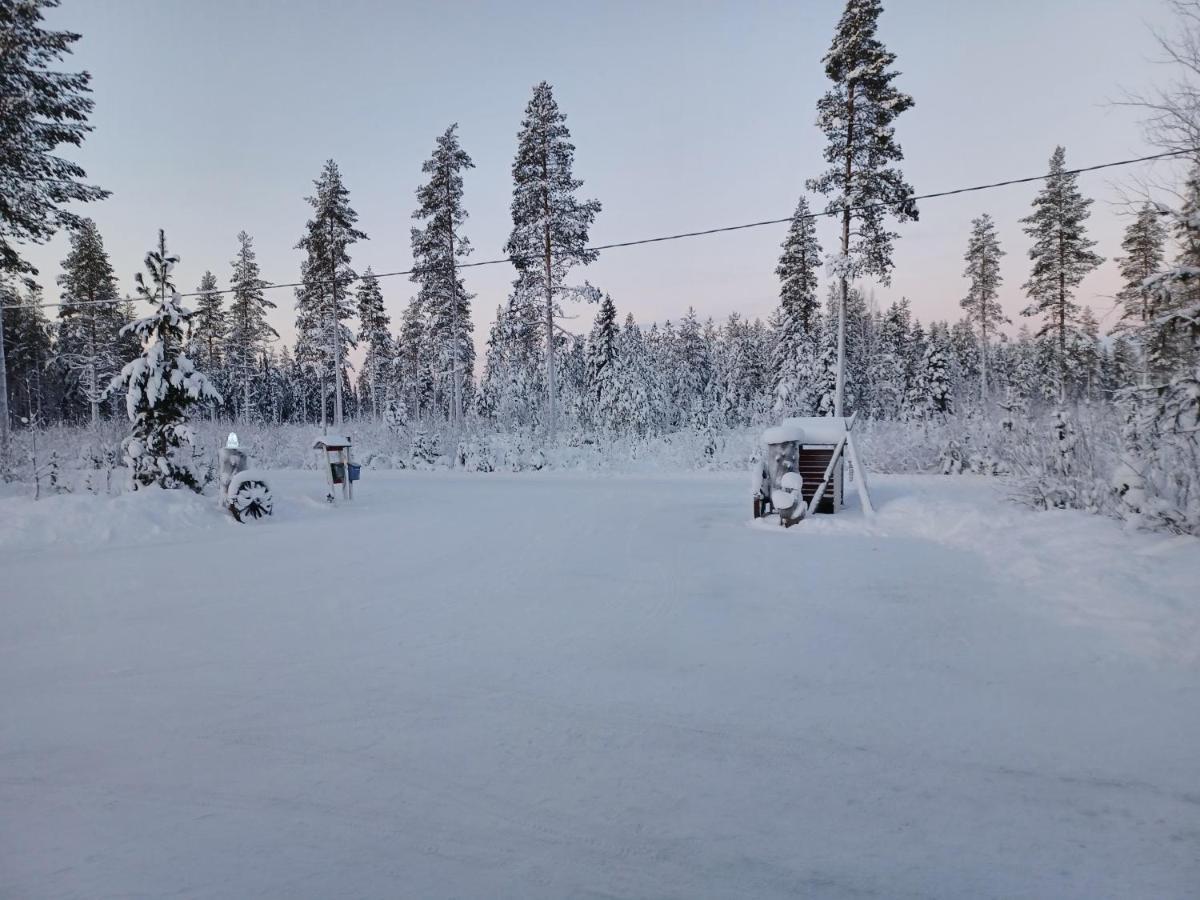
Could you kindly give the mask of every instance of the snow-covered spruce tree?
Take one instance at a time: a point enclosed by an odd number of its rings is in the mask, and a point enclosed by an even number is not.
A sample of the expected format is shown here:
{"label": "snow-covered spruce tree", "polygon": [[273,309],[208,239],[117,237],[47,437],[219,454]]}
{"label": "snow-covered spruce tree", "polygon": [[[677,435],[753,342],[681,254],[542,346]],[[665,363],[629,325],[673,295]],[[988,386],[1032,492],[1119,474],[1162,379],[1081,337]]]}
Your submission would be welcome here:
{"label": "snow-covered spruce tree", "polygon": [[334,388],[334,425],[340,429],[344,423],[344,399],[348,350],[355,346],[353,334],[344,322],[353,316],[353,301],[350,286],[356,279],[348,249],[354,242],[367,239],[367,235],[355,227],[358,217],[349,203],[349,192],[343,182],[337,164],[331,159],[325,163],[321,176],[315,182],[315,194],[305,199],[313,207],[313,215],[306,225],[305,234],[295,247],[306,253],[301,269],[303,286],[296,289],[297,331],[302,343],[297,348],[298,356],[302,346],[306,361],[316,366],[320,375],[320,420],[322,428],[326,427],[326,382],[332,381]]}
{"label": "snow-covered spruce tree", "polygon": [[[92,110],[88,72],[69,73],[54,71],[52,67],[71,52],[71,45],[81,36],[71,32],[44,29],[44,12],[57,6],[57,0],[0,0],[0,98],[0,146],[0,276],[37,275],[37,269],[21,257],[16,246],[21,243],[45,243],[60,227],[77,225],[80,217],[66,208],[69,203],[102,200],[109,193],[81,181],[87,175],[81,167],[56,154],[62,145],[80,146],[91,127],[87,122]],[[0,454],[7,453],[9,429],[7,371],[3,361],[4,317],[0,311]]]}
{"label": "snow-covered spruce tree", "polygon": [[597,292],[586,284],[581,288],[568,287],[565,282],[569,269],[595,261],[598,252],[587,249],[589,230],[602,205],[596,200],[580,201],[576,195],[583,182],[573,176],[574,149],[565,120],[554,98],[551,85],[544,81],[535,86],[518,137],[518,147],[512,170],[514,185],[511,209],[513,228],[505,248],[519,274],[514,286],[519,294],[542,298],[542,338],[545,346],[546,432],[552,439],[557,426],[556,323],[560,298],[577,297],[598,301]]}
{"label": "snow-covered spruce tree", "polygon": [[219,293],[217,279],[211,271],[206,271],[198,284],[192,326],[192,345],[191,352],[197,367],[214,374],[222,368],[225,342],[228,332],[228,315],[224,307],[223,294]]}
{"label": "snow-covered spruce tree", "polygon": [[100,417],[100,408],[108,383],[125,361],[119,357],[118,335],[123,325],[115,275],[97,228],[91,219],[82,219],[70,232],[71,249],[62,263],[62,273],[57,280],[63,294],[56,352],[58,362],[68,371],[77,392],[89,406],[91,426],[96,428]]}
{"label": "snow-covered spruce tree", "polygon": [[815,224],[806,199],[803,195],[799,200],[785,240],[776,273],[780,280],[780,304],[774,319],[775,337],[771,362],[776,415],[808,414],[812,405],[811,389],[816,361],[820,306],[816,293],[822,251],[816,235]]}
{"label": "snow-covered spruce tree", "polygon": [[585,421],[602,428],[610,428],[615,424],[614,419],[617,383],[616,372],[617,367],[619,327],[616,308],[610,296],[605,294],[586,344],[585,356],[584,397],[584,411]]}
{"label": "snow-covered spruce tree", "polygon": [[1155,318],[1155,293],[1145,282],[1163,270],[1167,232],[1161,211],[1150,203],[1142,206],[1126,230],[1121,244],[1124,255],[1117,259],[1123,284],[1117,296],[1122,306],[1121,319],[1114,331],[1136,331]]}
{"label": "snow-covered spruce tree", "polygon": [[930,328],[928,341],[923,356],[920,382],[925,401],[923,414],[928,417],[940,419],[953,413],[953,395],[948,335],[948,330],[944,323],[936,323]]}
{"label": "snow-covered spruce tree", "polygon": [[41,306],[43,299],[40,286],[28,283],[23,295],[3,279],[0,279],[0,306],[12,307],[2,312],[5,316],[5,326],[0,344],[0,365],[6,366],[9,409],[15,420],[44,421],[44,410],[52,400],[47,382],[52,380],[53,374],[47,371],[52,352],[50,337],[51,329]]}
{"label": "snow-covered spruce tree", "polygon": [[671,333],[672,398],[681,427],[696,426],[702,419],[703,402],[709,390],[712,379],[712,357],[708,343],[704,338],[695,309],[689,306],[687,313],[680,321],[679,328]]}
{"label": "snow-covered spruce tree", "polygon": [[1051,157],[1049,175],[1033,203],[1033,212],[1022,220],[1025,233],[1035,240],[1028,253],[1032,263],[1031,275],[1024,288],[1032,303],[1021,312],[1024,316],[1043,316],[1043,325],[1037,334],[1051,336],[1055,342],[1059,401],[1065,401],[1067,395],[1069,358],[1068,349],[1072,331],[1077,325],[1081,307],[1073,300],[1074,292],[1085,276],[1103,262],[1103,258],[1091,250],[1096,243],[1087,237],[1085,225],[1092,200],[1082,196],[1077,187],[1077,174],[1067,172],[1065,165],[1065,148],[1058,146]]}
{"label": "snow-covered spruce tree", "polygon": [[359,392],[364,397],[366,406],[370,409],[373,420],[379,421],[388,404],[395,352],[395,348],[390,333],[390,319],[386,312],[378,280],[369,266],[363,275],[357,291],[357,307],[359,322],[358,340],[367,346],[360,377]]}
{"label": "snow-covered spruce tree", "polygon": [[818,124],[828,140],[824,155],[831,168],[808,184],[808,189],[828,197],[827,211],[838,218],[840,225],[839,257],[835,262],[840,301],[837,335],[838,362],[835,415],[845,414],[846,349],[846,309],[851,281],[862,276],[874,276],[886,285],[890,279],[894,233],[888,230],[884,221],[889,213],[899,221],[916,220],[917,211],[912,199],[913,190],[895,164],[904,158],[901,148],[894,138],[894,119],[914,105],[911,97],[895,88],[893,81],[899,73],[891,68],[897,58],[876,37],[877,22],[882,9],[881,0],[848,0],[823,65],[834,86],[818,102]]}
{"label": "snow-covered spruce tree", "polygon": [[991,340],[1000,325],[1009,321],[1004,315],[998,300],[999,287],[1002,282],[999,259],[1006,254],[1001,248],[993,219],[985,213],[971,222],[971,232],[964,258],[966,263],[964,275],[969,284],[966,296],[959,302],[978,335],[980,368],[980,399],[986,405],[988,398],[988,365]]}
{"label": "snow-covered spruce tree", "polygon": [[1099,337],[1099,325],[1091,308],[1084,306],[1081,311],[1077,328],[1072,334],[1068,349],[1068,370],[1082,398],[1089,403],[1099,399],[1101,348]]}
{"label": "snow-covered spruce tree", "polygon": [[392,377],[396,380],[398,399],[405,421],[419,419],[424,409],[425,399],[423,387],[424,373],[428,366],[425,358],[426,330],[425,315],[419,300],[415,297],[410,299],[401,316],[400,328],[395,343],[395,352]]}
{"label": "snow-covered spruce tree", "polygon": [[474,166],[470,157],[460,146],[455,123],[438,137],[432,155],[421,167],[430,180],[417,189],[418,208],[412,216],[427,223],[422,227],[411,229],[411,238],[414,267],[413,281],[419,285],[418,297],[428,316],[430,333],[440,367],[439,380],[444,385],[450,421],[457,423],[462,419],[467,386],[474,368],[474,349],[470,311],[471,294],[467,293],[457,267],[472,251],[469,241],[460,231],[468,216],[463,204],[463,171]]}
{"label": "snow-covered spruce tree", "polygon": [[278,338],[278,333],[267,321],[267,311],[275,308],[276,304],[267,299],[265,289],[268,283],[261,279],[251,236],[243,230],[237,236],[239,247],[233,260],[230,284],[231,296],[226,347],[226,362],[231,390],[241,395],[237,419],[246,423],[260,414],[254,401],[254,385],[261,379],[260,362],[269,341]]}
{"label": "snow-covered spruce tree", "polygon": [[879,330],[876,355],[872,365],[875,377],[872,409],[874,417],[885,419],[902,419],[906,417],[910,376],[913,366],[909,356],[911,349],[911,313],[909,301],[903,298],[891,306],[884,315]]}
{"label": "snow-covered spruce tree", "polygon": [[146,266],[151,278],[147,281],[140,272],[136,278],[139,294],[153,306],[153,314],[126,327],[139,338],[143,348],[141,355],[127,364],[109,386],[111,390],[124,389],[127,415],[133,427],[121,447],[134,489],[154,485],[170,489],[186,487],[198,492],[204,487],[193,466],[191,430],[186,424],[191,405],[222,400],[208,378],[196,370],[186,353],[192,314],[173,291],[171,271],[179,258],[167,254],[164,234],[160,230],[158,247],[146,255]]}
{"label": "snow-covered spruce tree", "polygon": [[614,418],[623,430],[638,437],[644,437],[654,429],[660,415],[661,399],[660,386],[655,383],[647,345],[641,330],[630,313],[627,317],[618,339]]}

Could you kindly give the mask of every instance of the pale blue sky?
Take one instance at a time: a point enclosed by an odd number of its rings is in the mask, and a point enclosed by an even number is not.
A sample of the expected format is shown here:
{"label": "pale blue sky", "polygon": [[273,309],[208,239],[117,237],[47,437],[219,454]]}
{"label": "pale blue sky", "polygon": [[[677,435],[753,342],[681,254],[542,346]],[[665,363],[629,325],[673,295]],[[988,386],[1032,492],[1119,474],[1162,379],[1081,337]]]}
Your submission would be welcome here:
{"label": "pale blue sky", "polygon": [[[337,159],[369,240],[352,250],[356,268],[407,269],[413,193],[436,135],[454,121],[477,167],[466,177],[467,231],[479,259],[500,256],[508,233],[509,171],[519,123],[533,83],[550,80],[577,145],[577,174],[604,207],[591,236],[600,243],[789,215],[806,179],[821,170],[822,137],[813,124],[816,99],[827,88],[820,63],[843,5],[835,0],[771,2],[409,2],[301,0],[66,0],[50,21],[83,33],[72,62],[93,73],[96,130],[76,157],[113,197],[90,206],[126,290],[161,225],[182,261],[178,286],[191,291],[208,267],[225,287],[239,229],[253,234],[265,278],[282,282],[298,278],[299,254],[293,249],[310,210],[303,200],[326,157]],[[910,180],[919,193],[1042,172],[1056,143],[1066,144],[1070,165],[1148,154],[1134,112],[1107,101],[1162,77],[1148,25],[1167,21],[1158,0],[889,0],[879,34],[899,56],[900,84],[917,102],[896,125]],[[608,252],[585,275],[641,322],[677,317],[691,304],[703,316],[766,316],[777,300],[774,269],[783,227]],[[1029,243],[1017,225],[1036,189],[1030,186],[925,203],[918,223],[901,227],[893,286],[877,291],[881,302],[908,295],[919,318],[957,317],[966,231],[971,217],[988,210],[997,219],[1006,251],[1004,304],[1016,320]],[[1080,294],[1102,314],[1110,304],[1121,230],[1116,183],[1134,174],[1130,171],[1084,176],[1083,189],[1096,199],[1092,231],[1109,263],[1086,281]],[[468,271],[480,341],[513,277],[507,265]],[[30,253],[53,300],[65,235]],[[394,319],[413,291],[407,279],[390,279],[382,287]],[[291,340],[291,290],[274,292],[276,327]],[[595,310],[582,308],[572,330],[585,330]]]}

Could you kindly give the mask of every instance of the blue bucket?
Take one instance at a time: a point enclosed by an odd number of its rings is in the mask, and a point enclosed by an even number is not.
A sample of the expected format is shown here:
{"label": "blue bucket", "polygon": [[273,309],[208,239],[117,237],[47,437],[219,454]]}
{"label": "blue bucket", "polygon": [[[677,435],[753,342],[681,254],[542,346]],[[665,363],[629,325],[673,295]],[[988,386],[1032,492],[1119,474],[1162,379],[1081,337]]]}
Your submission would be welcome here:
{"label": "blue bucket", "polygon": [[[332,481],[335,485],[343,483],[343,463],[331,463]],[[350,478],[351,482],[360,480],[361,465],[351,463],[349,467],[350,471]]]}

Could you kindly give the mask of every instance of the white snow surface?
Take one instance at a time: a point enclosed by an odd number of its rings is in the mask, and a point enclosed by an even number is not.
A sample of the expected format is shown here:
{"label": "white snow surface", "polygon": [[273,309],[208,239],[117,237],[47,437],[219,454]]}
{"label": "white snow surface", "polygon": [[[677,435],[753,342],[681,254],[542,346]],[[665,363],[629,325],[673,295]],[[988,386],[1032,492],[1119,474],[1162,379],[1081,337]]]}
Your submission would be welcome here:
{"label": "white snow surface", "polygon": [[741,473],[633,477],[365,472],[352,502],[328,506],[319,472],[269,472],[277,513],[254,527],[240,526],[205,497],[153,490],[118,496],[0,497],[0,898],[883,897],[1196,898],[1200,879],[1200,543],[1124,531],[1114,522],[1073,512],[1035,513],[1004,502],[993,481],[967,477],[875,477],[876,517],[868,522],[855,508],[784,529],[773,519],[752,521]]}
{"label": "white snow surface", "polygon": [[787,429],[795,429],[803,433],[802,442],[812,444],[835,444],[846,434],[846,418],[828,416],[826,417],[792,417],[784,419],[780,427]]}

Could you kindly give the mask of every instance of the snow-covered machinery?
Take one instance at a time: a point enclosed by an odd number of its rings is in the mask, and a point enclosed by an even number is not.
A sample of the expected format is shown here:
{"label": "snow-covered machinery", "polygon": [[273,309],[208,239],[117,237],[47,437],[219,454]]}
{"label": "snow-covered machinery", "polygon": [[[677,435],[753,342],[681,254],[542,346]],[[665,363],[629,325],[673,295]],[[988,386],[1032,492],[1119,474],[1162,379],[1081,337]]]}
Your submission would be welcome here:
{"label": "snow-covered machinery", "polygon": [[864,471],[853,442],[852,429],[855,417],[808,417],[790,418],[764,432],[765,455],[753,470],[753,507],[755,519],[777,514],[782,525],[788,527],[815,513],[834,513],[842,504],[844,463],[849,459],[863,510],[870,514],[873,510]]}
{"label": "snow-covered machinery", "polygon": [[230,433],[225,447],[219,451],[219,503],[230,512],[237,521],[242,522],[249,518],[256,519],[273,514],[273,501],[269,487],[262,474],[248,468],[248,456],[240,449],[236,433]]}
{"label": "snow-covered machinery", "polygon": [[341,486],[342,499],[353,500],[353,482],[359,480],[361,467],[352,463],[350,456],[351,438],[343,435],[323,435],[314,442],[314,449],[319,451],[322,466],[326,472],[327,488],[326,500],[332,504],[335,499],[335,486]]}

